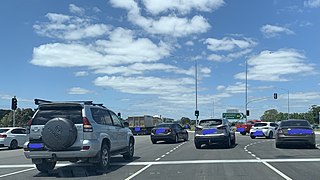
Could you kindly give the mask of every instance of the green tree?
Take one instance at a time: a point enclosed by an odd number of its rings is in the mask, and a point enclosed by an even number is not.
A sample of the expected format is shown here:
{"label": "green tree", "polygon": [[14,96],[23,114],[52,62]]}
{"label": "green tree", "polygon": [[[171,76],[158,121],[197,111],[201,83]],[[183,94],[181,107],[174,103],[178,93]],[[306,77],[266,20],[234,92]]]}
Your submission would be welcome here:
{"label": "green tree", "polygon": [[[15,115],[16,122],[16,126],[19,127],[26,127],[27,123],[32,117],[34,113],[34,112],[31,108],[23,109],[18,108],[16,111],[16,117]],[[11,111],[3,117],[0,121],[0,125],[3,127],[8,127],[13,125],[13,112]]]}
{"label": "green tree", "polygon": [[266,111],[265,111],[263,115],[262,115],[260,119],[263,121],[272,122],[276,121],[277,120],[276,118],[278,114],[278,111],[275,109],[271,109]]}

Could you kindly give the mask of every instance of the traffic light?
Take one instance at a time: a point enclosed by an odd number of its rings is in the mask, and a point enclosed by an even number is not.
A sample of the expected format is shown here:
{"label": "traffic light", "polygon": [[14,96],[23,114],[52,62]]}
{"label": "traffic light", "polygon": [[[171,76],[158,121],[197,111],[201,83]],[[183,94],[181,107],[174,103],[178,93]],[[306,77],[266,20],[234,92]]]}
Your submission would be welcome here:
{"label": "traffic light", "polygon": [[12,100],[11,104],[11,108],[12,110],[16,110],[17,108],[17,101],[16,97],[13,97]]}
{"label": "traffic light", "polygon": [[250,111],[248,110],[246,110],[246,116],[250,116]]}
{"label": "traffic light", "polygon": [[119,111],[118,114],[117,114],[119,119],[121,119],[121,113]]}
{"label": "traffic light", "polygon": [[274,99],[277,99],[277,93],[274,93]]}
{"label": "traffic light", "polygon": [[196,110],[195,112],[195,116],[198,117],[199,115],[199,110]]}

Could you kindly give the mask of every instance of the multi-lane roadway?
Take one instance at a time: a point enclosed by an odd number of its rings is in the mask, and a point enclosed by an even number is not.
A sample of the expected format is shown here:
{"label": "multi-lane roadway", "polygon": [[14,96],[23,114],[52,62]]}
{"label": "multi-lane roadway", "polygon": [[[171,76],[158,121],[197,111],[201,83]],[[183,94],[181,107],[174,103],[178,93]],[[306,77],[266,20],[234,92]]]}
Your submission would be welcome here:
{"label": "multi-lane roadway", "polygon": [[[175,179],[179,180],[198,179],[204,180],[213,179],[235,179],[239,180],[243,179],[247,180],[252,179],[312,179],[316,180],[320,179],[320,149],[314,149],[290,147],[283,149],[279,149],[275,148],[274,139],[266,139],[262,138],[252,139],[248,136],[244,136],[237,134],[237,141],[235,146],[229,149],[214,145],[208,148],[196,149],[193,142],[193,133],[189,133],[190,140],[186,142],[174,143],[164,143],[152,144],[149,136],[136,136],[135,155],[133,161],[129,162],[125,161],[121,156],[112,157],[112,163],[108,171],[104,173],[97,172],[93,166],[83,163],[71,164],[67,162],[60,162],[52,172],[48,174],[39,173],[31,162],[23,156],[23,149],[11,150],[4,148],[0,149],[0,178],[9,179],[48,179],[77,177],[77,179],[130,179],[148,180],[155,179]],[[317,144],[320,144],[320,135],[317,135]]]}

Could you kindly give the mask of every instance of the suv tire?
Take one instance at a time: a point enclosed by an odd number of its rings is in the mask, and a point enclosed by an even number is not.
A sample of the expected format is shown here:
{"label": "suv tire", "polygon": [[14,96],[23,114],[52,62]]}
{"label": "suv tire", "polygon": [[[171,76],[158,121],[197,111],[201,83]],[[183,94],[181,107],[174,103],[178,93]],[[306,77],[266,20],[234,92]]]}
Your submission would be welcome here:
{"label": "suv tire", "polygon": [[186,134],[185,137],[184,141],[188,141],[189,137],[188,138],[188,134]]}
{"label": "suv tire", "polygon": [[126,160],[132,160],[133,159],[134,151],[134,143],[133,139],[130,139],[129,144],[127,148],[127,153],[123,154],[123,158]]}
{"label": "suv tire", "polygon": [[155,144],[157,143],[157,140],[153,139],[151,139],[152,143]]}
{"label": "suv tire", "polygon": [[226,148],[230,148],[231,146],[231,136],[229,134],[229,136],[226,142],[225,141],[225,146]]}
{"label": "suv tire", "polygon": [[201,149],[202,144],[199,143],[195,141],[195,144],[194,142],[196,149]]}
{"label": "suv tire", "polygon": [[56,161],[52,162],[48,162],[47,160],[43,159],[43,162],[39,164],[36,164],[36,168],[39,169],[37,170],[43,173],[47,173],[52,170],[53,170],[56,164]]}
{"label": "suv tire", "polygon": [[273,137],[273,133],[274,132],[270,131],[268,137],[267,135],[267,139],[272,139]]}
{"label": "suv tire", "polygon": [[105,171],[108,169],[110,162],[110,149],[108,145],[107,144],[103,144],[99,153],[99,161],[97,165],[98,170]]}
{"label": "suv tire", "polygon": [[45,145],[51,149],[54,150],[63,150],[68,148],[69,147],[74,143],[77,138],[77,130],[73,122],[67,119],[63,118],[52,118],[54,119],[49,120],[45,125],[42,132],[42,139]]}

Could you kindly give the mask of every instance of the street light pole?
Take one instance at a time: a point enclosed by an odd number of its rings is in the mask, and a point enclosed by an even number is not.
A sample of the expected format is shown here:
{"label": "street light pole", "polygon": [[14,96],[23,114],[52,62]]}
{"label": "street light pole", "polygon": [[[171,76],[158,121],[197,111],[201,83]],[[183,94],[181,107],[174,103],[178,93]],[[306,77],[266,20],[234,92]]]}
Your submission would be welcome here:
{"label": "street light pole", "polygon": [[[198,80],[197,75],[197,59],[195,59],[195,83],[196,97],[196,111],[198,111],[198,107],[197,96],[198,95],[197,92],[198,94],[197,89],[197,78]],[[196,125],[198,125],[198,117],[196,114]]]}
{"label": "street light pole", "polygon": [[287,119],[289,119],[290,109],[290,97],[289,93],[290,95],[289,89],[280,88],[278,87],[274,87],[280,89],[287,92],[287,110],[288,116],[287,114]]}
{"label": "street light pole", "polygon": [[247,100],[248,94],[248,73],[247,69],[248,71],[247,66],[247,58],[245,61],[245,87],[246,85],[245,92],[245,113],[246,117],[245,115],[246,118],[245,118],[247,122],[247,113],[248,99]]}

